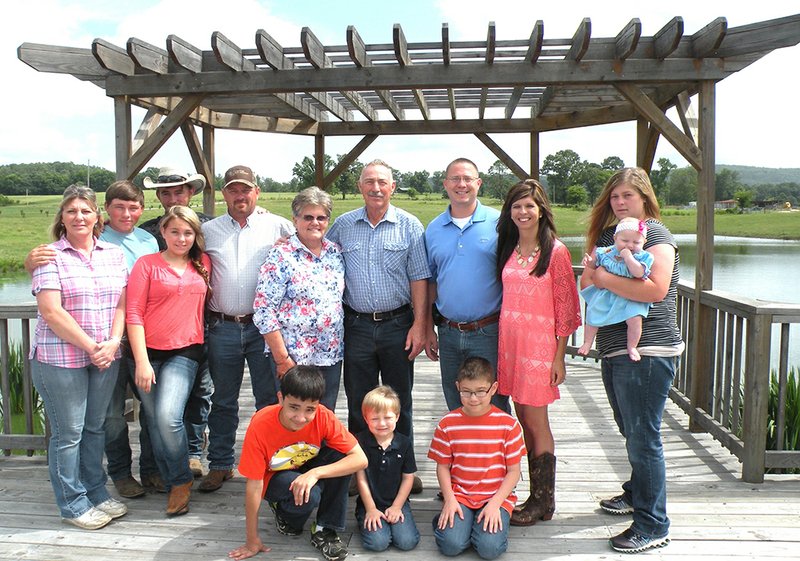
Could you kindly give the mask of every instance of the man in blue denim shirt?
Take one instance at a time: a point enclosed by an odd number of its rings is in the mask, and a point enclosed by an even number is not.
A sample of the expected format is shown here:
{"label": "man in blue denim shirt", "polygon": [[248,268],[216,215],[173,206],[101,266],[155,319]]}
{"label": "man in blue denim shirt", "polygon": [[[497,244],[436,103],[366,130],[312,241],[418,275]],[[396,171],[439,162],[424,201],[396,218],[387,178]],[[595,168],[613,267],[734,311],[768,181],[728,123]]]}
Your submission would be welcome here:
{"label": "man in blue denim shirt", "polygon": [[[458,158],[447,166],[443,185],[450,201],[449,207],[429,224],[425,234],[426,247],[431,274],[428,284],[428,300],[436,305],[436,317],[430,316],[425,352],[431,360],[439,360],[444,394],[448,409],[453,410],[461,406],[461,400],[456,385],[458,370],[464,360],[473,356],[485,358],[496,371],[498,347],[498,323],[502,292],[502,286],[496,276],[497,222],[500,211],[483,205],[477,200],[481,182],[476,164],[465,158]],[[509,413],[508,397],[495,393],[491,403]],[[432,329],[437,326],[438,336]]]}
{"label": "man in blue denim shirt", "polygon": [[[345,287],[344,298],[345,320],[344,383],[348,401],[348,429],[355,435],[367,428],[360,409],[364,396],[378,384],[379,374],[383,384],[393,387],[400,397],[401,413],[396,429],[413,440],[412,421],[412,393],[415,357],[424,349],[427,318],[427,279],[430,275],[426,258],[422,225],[416,217],[389,204],[396,187],[391,168],[382,160],[376,160],[364,166],[358,184],[366,206],[341,215],[328,231],[327,238],[340,245],[345,263]],[[414,492],[421,491],[421,483],[417,478]]]}

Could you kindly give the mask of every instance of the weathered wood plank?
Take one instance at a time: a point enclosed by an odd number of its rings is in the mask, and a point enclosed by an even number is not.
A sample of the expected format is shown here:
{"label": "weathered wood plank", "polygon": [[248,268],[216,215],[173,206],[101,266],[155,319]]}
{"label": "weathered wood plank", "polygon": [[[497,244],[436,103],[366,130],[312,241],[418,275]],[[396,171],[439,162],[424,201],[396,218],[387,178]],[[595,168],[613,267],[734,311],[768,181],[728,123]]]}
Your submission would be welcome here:
{"label": "weathered wood plank", "polygon": [[[354,26],[350,25],[347,29],[347,42],[349,55],[358,68],[363,68],[372,66],[372,62],[366,51],[366,47],[362,39]],[[376,89],[375,92],[392,115],[396,120],[401,121],[405,119],[405,115],[404,110],[400,108],[392,93],[387,89]]]}
{"label": "weathered wood plank", "polygon": [[732,57],[750,53],[755,49],[765,52],[780,48],[797,45],[800,41],[797,30],[800,26],[800,13],[789,16],[755,23],[728,29],[721,43],[716,51],[716,56],[723,57]]}
{"label": "weathered wood plank", "polygon": [[94,56],[91,49],[55,46],[26,42],[20,45],[17,50],[17,55],[20,60],[40,72],[71,74],[86,80],[102,80],[111,73],[101,65]]}
{"label": "weathered wood plank", "polygon": [[[528,47],[524,59],[524,61],[536,64],[541,53],[543,44],[543,29],[544,25],[542,20],[537,20],[530,37]],[[520,101],[525,90],[525,86],[516,86],[510,96],[509,101],[505,109],[505,115],[506,119],[512,118],[514,112]]]}
{"label": "weathered wood plank", "polygon": [[683,35],[684,27],[683,17],[677,16],[671,20],[654,35],[654,58],[661,60],[665,59],[677,49]]}
{"label": "weathered wood plank", "polygon": [[126,50],[102,39],[95,39],[92,43],[92,53],[102,67],[112,72],[127,76],[133,75],[135,71],[135,67],[134,63],[128,55]]}
{"label": "weathered wood plank", "polygon": [[572,39],[571,47],[564,59],[579,62],[582,60],[588,49],[591,36],[591,23],[590,18],[583,18]]}
{"label": "weathered wood plank", "polygon": [[219,31],[212,32],[211,42],[212,50],[216,58],[219,63],[234,71],[252,71],[256,69],[255,65],[250,61],[244,58],[241,48]]}
{"label": "weathered wood plank", "polygon": [[[401,69],[409,68],[413,64],[408,52],[408,45],[400,24],[394,24],[393,29],[393,42],[395,55]],[[420,89],[411,89],[418,107],[424,119],[429,121],[430,117],[430,112],[427,106],[424,95]]]}
{"label": "weathered wood plank", "polygon": [[173,34],[167,36],[167,50],[172,61],[179,67],[193,73],[198,73],[202,72],[203,68],[202,62],[203,58],[202,50],[187,42]]}
{"label": "weathered wood plank", "polygon": [[615,42],[615,57],[619,60],[626,60],[636,49],[640,40],[642,27],[641,22],[638,18],[633,18],[620,32],[616,37]]}
{"label": "weathered wood plank", "polygon": [[529,173],[525,170],[492,139],[486,133],[476,133],[475,136],[496,156],[521,180],[526,179],[530,177]]}
{"label": "weathered wood plank", "polygon": [[723,17],[719,17],[691,36],[692,49],[693,55],[697,58],[702,58],[712,56],[723,40],[727,31],[727,20]]}
{"label": "weathered wood plank", "polygon": [[137,69],[150,71],[159,74],[166,74],[169,69],[169,55],[166,50],[157,47],[139,39],[130,37],[126,45],[126,49],[129,56],[136,66]]}
{"label": "weathered wood plank", "polygon": [[339,176],[373,143],[378,137],[378,135],[366,135],[354,148],[347,153],[333,169],[325,177],[323,183],[323,188],[328,189]]}

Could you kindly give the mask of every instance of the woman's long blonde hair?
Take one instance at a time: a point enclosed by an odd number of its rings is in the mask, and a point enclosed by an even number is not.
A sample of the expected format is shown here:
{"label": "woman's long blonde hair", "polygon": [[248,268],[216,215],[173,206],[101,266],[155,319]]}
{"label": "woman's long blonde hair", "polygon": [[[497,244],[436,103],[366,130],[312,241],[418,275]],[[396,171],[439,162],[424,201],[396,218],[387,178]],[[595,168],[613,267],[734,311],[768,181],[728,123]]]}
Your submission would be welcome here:
{"label": "woman's long blonde hair", "polygon": [[624,184],[631,186],[639,192],[644,202],[644,219],[650,218],[660,220],[660,208],[647,172],[643,169],[638,167],[622,168],[613,174],[609,179],[594,205],[591,212],[589,225],[586,238],[586,253],[593,251],[603,231],[617,221],[610,204],[611,192],[617,187]]}
{"label": "woman's long blonde hair", "polygon": [[65,189],[62,200],[50,229],[51,236],[57,241],[66,234],[66,228],[63,223],[63,214],[65,207],[75,199],[79,199],[87,203],[96,215],[97,220],[93,228],[93,236],[98,239],[103,229],[103,223],[101,214],[97,204],[95,192],[91,188],[78,184],[72,184]]}
{"label": "woman's long blonde hair", "polygon": [[195,235],[195,239],[193,245],[190,249],[188,254],[191,261],[196,270],[204,280],[207,287],[207,298],[211,295],[210,279],[210,274],[203,264],[201,259],[205,248],[205,242],[199,218],[195,212],[187,206],[176,205],[169,208],[159,222],[159,231],[163,231],[173,219],[180,219],[187,223],[192,229]]}

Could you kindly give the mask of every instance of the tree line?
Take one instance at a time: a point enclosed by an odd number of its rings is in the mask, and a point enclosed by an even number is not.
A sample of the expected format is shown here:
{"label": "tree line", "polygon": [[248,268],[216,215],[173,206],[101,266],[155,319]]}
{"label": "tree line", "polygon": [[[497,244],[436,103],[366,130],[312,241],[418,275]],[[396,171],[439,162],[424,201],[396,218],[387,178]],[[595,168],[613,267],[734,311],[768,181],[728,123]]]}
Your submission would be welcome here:
{"label": "tree line", "polygon": [[[584,160],[573,150],[562,150],[545,157],[541,167],[542,182],[554,204],[584,207],[592,204],[611,175],[626,164],[618,156],[609,156],[598,164]],[[75,183],[88,184],[98,192],[103,192],[115,179],[115,173],[102,167],[63,162],[12,164],[0,166],[0,196],[61,194],[66,186]],[[721,167],[716,176],[715,201],[736,200],[739,206],[761,205],[790,203],[794,206],[800,204],[800,183],[793,182],[754,184],[747,185],[742,182],[738,171]],[[697,199],[697,172],[690,166],[679,168],[667,158],[660,158],[650,175],[657,196],[662,206],[686,206]],[[395,170],[395,178],[401,191],[408,193],[412,198],[425,193],[441,194],[443,190],[444,169],[432,172]],[[307,156],[294,165],[292,180],[283,182],[260,176],[256,179],[263,192],[296,192],[307,186],[315,184],[314,159]],[[484,172],[479,173],[483,181],[480,195],[502,200],[510,186],[518,180],[501,161],[497,160]],[[357,160],[345,168],[330,187],[331,192],[342,196],[357,193],[357,180],[365,164]],[[324,156],[325,174],[336,168],[345,155]],[[137,175],[133,182],[141,186],[145,175],[155,179],[159,168],[149,167]],[[220,174],[215,179],[216,188],[221,187],[223,180]]]}

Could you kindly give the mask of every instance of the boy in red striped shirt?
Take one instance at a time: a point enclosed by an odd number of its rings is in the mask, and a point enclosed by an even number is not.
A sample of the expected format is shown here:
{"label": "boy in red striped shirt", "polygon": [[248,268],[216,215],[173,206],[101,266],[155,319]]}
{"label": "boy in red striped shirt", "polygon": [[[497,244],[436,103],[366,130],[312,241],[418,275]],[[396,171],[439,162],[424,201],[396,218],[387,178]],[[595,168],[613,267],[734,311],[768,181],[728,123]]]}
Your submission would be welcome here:
{"label": "boy in red striped shirt", "polygon": [[516,499],[513,490],[520,478],[520,460],[526,453],[521,427],[514,418],[491,404],[491,399],[498,389],[495,374],[489,362],[483,358],[473,357],[465,360],[459,371],[456,383],[463,406],[444,416],[436,428],[428,455],[437,465],[437,476],[444,501],[441,513],[434,518],[433,524],[436,543],[443,555],[454,556],[472,546],[482,559],[494,559],[507,550],[509,521]]}

